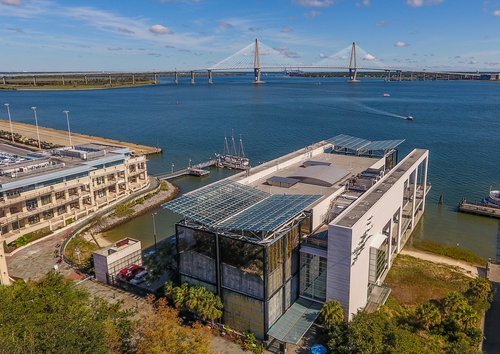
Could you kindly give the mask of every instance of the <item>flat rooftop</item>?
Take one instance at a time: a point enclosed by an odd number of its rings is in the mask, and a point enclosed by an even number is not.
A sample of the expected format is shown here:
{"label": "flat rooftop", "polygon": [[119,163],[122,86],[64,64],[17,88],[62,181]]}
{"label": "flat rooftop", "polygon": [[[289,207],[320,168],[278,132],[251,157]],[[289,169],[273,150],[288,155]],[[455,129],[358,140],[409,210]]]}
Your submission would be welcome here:
{"label": "flat rooftop", "polygon": [[[91,170],[96,161],[105,163],[114,161],[119,159],[130,150],[126,148],[106,145],[92,144],[85,144],[76,146],[72,148],[67,147],[58,149],[33,152],[29,150],[11,146],[4,144],[0,144],[0,190],[9,188],[8,184],[15,182],[21,183],[26,180],[43,176],[50,174],[52,178],[62,177],[66,173],[80,173]],[[62,176],[52,175],[58,173]]]}
{"label": "flat rooftop", "polygon": [[340,219],[334,223],[337,225],[347,227],[351,227],[369,210],[377,203],[380,199],[401,177],[405,173],[412,167],[416,160],[417,160],[428,151],[424,149],[416,149],[411,153],[396,167],[390,171],[387,175],[383,177],[381,181],[377,186],[370,189],[363,195],[360,201],[351,209],[346,213],[342,213]]}
{"label": "flat rooftop", "polygon": [[[270,173],[255,181],[247,185],[271,194],[289,194],[316,195],[327,196],[332,194],[344,186],[347,180],[351,177],[360,173],[375,164],[380,159],[348,155],[343,155],[332,153],[321,153],[314,156],[277,171],[270,171]],[[270,177],[288,177],[301,180],[299,182],[287,188],[268,184],[267,182]],[[305,162],[320,162],[330,164],[328,165],[310,166],[304,167]],[[235,181],[244,181],[247,176],[243,175],[237,175],[232,178]],[[325,179],[325,175],[329,175],[333,178],[321,183]],[[285,162],[286,160],[280,159],[277,161]],[[311,169],[313,173],[305,173]],[[250,173],[255,174],[254,168]],[[325,185],[334,182],[331,186]],[[316,176],[315,181],[311,177]],[[321,173],[322,169],[326,173]]]}
{"label": "flat rooftop", "polygon": [[127,238],[122,239],[107,247],[102,248],[93,252],[93,253],[101,255],[106,256],[106,257],[112,254],[123,250],[135,244],[140,243],[140,241],[132,238],[127,237]]}

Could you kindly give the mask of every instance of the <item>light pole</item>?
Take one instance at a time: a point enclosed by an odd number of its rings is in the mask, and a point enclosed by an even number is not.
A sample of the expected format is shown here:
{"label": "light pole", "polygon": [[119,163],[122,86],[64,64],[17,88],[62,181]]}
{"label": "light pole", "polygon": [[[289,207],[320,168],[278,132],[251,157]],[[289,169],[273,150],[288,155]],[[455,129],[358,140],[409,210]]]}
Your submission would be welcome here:
{"label": "light pole", "polygon": [[174,163],[172,163],[171,168],[171,172],[173,175],[174,171],[174,165],[175,167]]}
{"label": "light pole", "polygon": [[157,215],[156,211],[155,213],[152,213],[153,227],[154,244],[155,248],[155,254],[157,251],[157,242],[156,229],[155,216]]}
{"label": "light pole", "polygon": [[36,127],[37,137],[38,141],[38,145],[39,149],[41,149],[41,145],[39,131],[37,118],[36,107],[31,107],[32,111],[33,109],[35,119]]}
{"label": "light pole", "polygon": [[14,141],[13,129],[12,124],[9,104],[7,103],[3,104],[6,106],[9,120],[11,135],[11,139],[13,143]]}
{"label": "light pole", "polygon": [[66,114],[66,116],[68,129],[69,141],[70,146],[74,146],[72,144],[71,134],[69,118],[69,111],[67,110],[65,110],[62,112]]}

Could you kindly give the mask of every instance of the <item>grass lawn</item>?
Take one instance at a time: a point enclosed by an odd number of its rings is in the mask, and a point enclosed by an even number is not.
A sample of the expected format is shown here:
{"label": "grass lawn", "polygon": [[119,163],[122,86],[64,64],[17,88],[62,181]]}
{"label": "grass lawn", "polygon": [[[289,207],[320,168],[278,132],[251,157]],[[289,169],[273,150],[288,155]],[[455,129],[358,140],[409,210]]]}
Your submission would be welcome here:
{"label": "grass lawn", "polygon": [[78,264],[78,257],[75,252],[76,247],[80,250],[80,258],[81,264],[85,264],[89,260],[91,256],[93,251],[97,250],[99,247],[93,242],[88,241],[84,239],[80,234],[71,239],[67,245],[65,251],[65,256],[74,262]]}
{"label": "grass lawn", "polygon": [[406,306],[411,305],[417,305],[425,302],[431,299],[439,299],[445,297],[449,291],[463,291],[471,279],[454,267],[442,264],[438,264],[405,255],[399,255],[396,259],[386,278],[385,282],[392,290],[391,294],[399,304]]}

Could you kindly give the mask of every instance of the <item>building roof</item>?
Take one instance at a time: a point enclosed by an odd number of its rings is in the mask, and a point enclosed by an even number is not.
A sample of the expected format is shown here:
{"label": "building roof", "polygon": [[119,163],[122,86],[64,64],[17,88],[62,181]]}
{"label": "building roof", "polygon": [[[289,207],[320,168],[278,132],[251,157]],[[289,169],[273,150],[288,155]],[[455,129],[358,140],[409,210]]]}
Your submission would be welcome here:
{"label": "building roof", "polygon": [[324,165],[314,165],[310,166],[296,170],[294,174],[288,177],[301,180],[304,184],[305,183],[330,187],[346,176],[350,174],[348,170],[332,166]]}
{"label": "building roof", "polygon": [[286,311],[284,315],[279,318],[271,327],[268,332],[268,335],[279,340],[280,341],[288,343],[297,344],[314,322],[319,315],[322,306],[323,305],[315,301],[309,300],[299,297],[295,303]]}
{"label": "building roof", "polygon": [[271,232],[276,230],[301,212],[308,206],[322,196],[316,195],[272,195],[258,189],[229,180],[225,180],[206,186],[181,196],[163,205],[163,207],[205,226],[230,231],[240,230],[258,232]]}
{"label": "building roof", "polygon": [[345,149],[357,152],[358,153],[367,153],[377,151],[386,152],[396,148],[398,146],[405,141],[404,139],[386,140],[374,141],[370,141],[365,139],[342,134],[326,140],[333,145],[335,150],[340,150]]}

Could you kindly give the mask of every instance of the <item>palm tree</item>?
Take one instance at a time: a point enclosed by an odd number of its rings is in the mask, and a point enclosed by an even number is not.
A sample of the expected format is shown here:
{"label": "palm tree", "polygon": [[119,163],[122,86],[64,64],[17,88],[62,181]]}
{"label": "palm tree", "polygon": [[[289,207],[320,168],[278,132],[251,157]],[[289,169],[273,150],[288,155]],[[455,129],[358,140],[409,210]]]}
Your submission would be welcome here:
{"label": "palm tree", "polygon": [[344,322],[344,311],[340,303],[335,300],[331,300],[324,304],[320,312],[320,319],[324,326],[331,328],[339,325]]}

